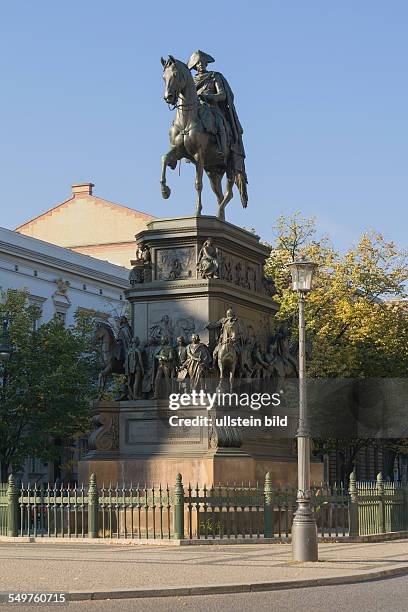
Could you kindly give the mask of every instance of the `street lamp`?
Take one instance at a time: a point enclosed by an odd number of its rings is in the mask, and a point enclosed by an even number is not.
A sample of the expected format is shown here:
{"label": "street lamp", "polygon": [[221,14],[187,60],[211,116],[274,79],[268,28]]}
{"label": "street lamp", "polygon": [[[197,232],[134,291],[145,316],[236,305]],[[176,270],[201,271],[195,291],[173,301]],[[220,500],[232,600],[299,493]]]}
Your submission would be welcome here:
{"label": "street lamp", "polygon": [[297,432],[298,474],[297,508],[292,525],[292,556],[295,561],[318,561],[317,527],[313,511],[311,505],[310,474],[310,452],[311,448],[310,441],[311,436],[308,421],[305,371],[306,367],[305,342],[305,295],[311,290],[313,274],[318,265],[303,258],[288,265],[292,275],[292,289],[298,293],[299,315],[299,423]]}

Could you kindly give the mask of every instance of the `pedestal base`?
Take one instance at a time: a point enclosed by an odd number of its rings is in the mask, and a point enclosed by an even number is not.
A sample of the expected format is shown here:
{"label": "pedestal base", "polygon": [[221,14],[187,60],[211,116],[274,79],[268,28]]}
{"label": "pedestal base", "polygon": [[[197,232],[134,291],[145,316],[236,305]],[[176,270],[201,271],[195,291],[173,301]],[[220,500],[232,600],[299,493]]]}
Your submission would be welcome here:
{"label": "pedestal base", "polygon": [[[95,405],[93,418],[96,428],[90,437],[91,451],[79,462],[78,475],[80,482],[87,482],[91,473],[95,473],[98,484],[121,483],[173,484],[178,473],[182,474],[183,482],[202,485],[264,482],[265,476],[269,471],[274,487],[297,486],[297,463],[293,448],[293,441],[289,439],[264,439],[260,449],[253,443],[246,445],[246,429],[242,428],[242,434],[233,438],[222,428],[213,429],[205,426],[183,429],[179,427],[169,427],[167,414],[166,403],[153,400],[140,400],[129,402],[100,402]],[[311,480],[319,482],[323,480],[323,463],[311,463]],[[188,407],[184,409],[193,416],[207,413],[204,407]]]}
{"label": "pedestal base", "polygon": [[[177,474],[181,472],[184,483],[207,485],[222,483],[263,483],[267,472],[269,472],[274,487],[283,487],[288,485],[295,488],[297,479],[296,462],[280,461],[272,458],[260,460],[243,454],[224,453],[220,452],[212,456],[194,457],[149,457],[125,459],[114,458],[110,459],[87,459],[80,461],[78,476],[80,482],[88,482],[91,473],[95,473],[98,483],[148,483],[173,484]],[[311,465],[312,480],[321,482],[323,474],[323,466],[319,462]]]}

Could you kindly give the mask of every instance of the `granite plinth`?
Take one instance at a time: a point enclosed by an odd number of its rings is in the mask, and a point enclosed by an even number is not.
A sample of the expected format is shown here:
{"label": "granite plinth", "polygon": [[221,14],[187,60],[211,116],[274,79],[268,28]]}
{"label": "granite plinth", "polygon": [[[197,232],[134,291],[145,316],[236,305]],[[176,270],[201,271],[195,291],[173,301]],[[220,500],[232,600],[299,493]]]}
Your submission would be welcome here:
{"label": "granite plinth", "polygon": [[[122,402],[98,402],[93,409],[93,418],[96,428],[90,438],[90,451],[79,464],[79,480],[86,482],[93,471],[99,483],[120,482],[173,483],[177,473],[181,473],[185,483],[263,482],[266,473],[270,471],[274,485],[296,485],[297,471],[296,456],[292,439],[267,437],[263,435],[262,445],[258,450],[252,438],[250,444],[246,444],[249,430],[242,428],[239,435],[232,436],[230,428],[210,427],[203,424],[196,427],[170,427],[168,419],[175,413],[168,409],[168,402],[155,400],[138,400]],[[207,408],[190,406],[183,409],[183,416],[190,418],[208,416]],[[323,477],[323,464],[311,462],[312,480],[322,481]]]}

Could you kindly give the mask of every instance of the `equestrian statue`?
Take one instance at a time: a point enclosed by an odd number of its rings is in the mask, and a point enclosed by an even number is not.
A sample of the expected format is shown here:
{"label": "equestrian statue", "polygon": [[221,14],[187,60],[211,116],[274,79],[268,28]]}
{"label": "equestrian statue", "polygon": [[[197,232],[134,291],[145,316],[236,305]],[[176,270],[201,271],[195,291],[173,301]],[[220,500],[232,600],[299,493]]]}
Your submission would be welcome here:
{"label": "equestrian statue", "polygon": [[244,338],[244,334],[240,323],[233,310],[230,307],[226,312],[226,316],[213,323],[209,323],[206,328],[210,331],[215,330],[218,334],[218,339],[217,344],[213,352],[213,360],[219,371],[219,388],[221,391],[226,381],[229,380],[229,388],[232,390],[239,365],[239,359],[242,352]]}
{"label": "equestrian statue", "polygon": [[132,331],[126,316],[120,317],[118,334],[115,338],[115,334],[110,324],[106,322],[97,322],[94,337],[96,342],[100,343],[100,353],[102,361],[102,369],[99,375],[99,395],[102,396],[105,390],[106,384],[109,377],[112,373],[121,374],[125,374],[125,361],[129,350],[132,344]]}
{"label": "equestrian statue", "polygon": [[[203,173],[206,172],[218,203],[218,218],[225,220],[225,207],[232,198],[234,183],[239,189],[242,206],[246,209],[248,200],[245,164],[245,153],[242,139],[243,131],[234,104],[234,95],[226,79],[221,73],[207,70],[207,65],[215,61],[209,54],[199,50],[193,53],[186,64],[170,55],[167,60],[161,58],[165,86],[164,100],[176,110],[176,116],[170,128],[170,150],[162,157],[161,192],[166,200],[170,195],[171,191],[166,182],[166,170],[168,166],[174,170],[179,160],[184,159],[194,164],[196,169],[196,216],[202,213],[202,199]],[[223,192],[222,181],[225,174],[227,181],[225,193]],[[190,70],[195,70],[196,74],[193,79]]]}

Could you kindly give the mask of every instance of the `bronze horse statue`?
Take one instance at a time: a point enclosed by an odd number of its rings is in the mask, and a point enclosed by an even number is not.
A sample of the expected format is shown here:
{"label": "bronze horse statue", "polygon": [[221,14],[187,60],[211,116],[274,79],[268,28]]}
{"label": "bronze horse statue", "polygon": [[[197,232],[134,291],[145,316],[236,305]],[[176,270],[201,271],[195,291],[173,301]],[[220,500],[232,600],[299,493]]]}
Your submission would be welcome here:
{"label": "bronze horse statue", "polygon": [[101,397],[105,389],[108,377],[113,373],[120,374],[124,374],[124,368],[123,364],[116,356],[118,353],[118,342],[110,325],[104,322],[98,322],[96,325],[94,339],[101,343],[101,355],[103,364],[103,368],[99,375],[99,394]]}
{"label": "bronze horse statue", "polygon": [[274,361],[270,364],[269,368],[269,378],[275,381],[275,388],[280,389],[284,384],[285,379],[290,378],[298,378],[298,369],[295,364],[294,364],[283,357],[278,355]]}
{"label": "bronze horse statue", "polygon": [[287,331],[282,326],[272,338],[270,344],[270,351],[274,354],[274,358],[269,362],[269,366],[267,372],[267,378],[271,379],[275,381],[275,386],[278,390],[284,383],[285,379],[290,378],[298,378],[299,374],[298,365],[296,357],[291,353]]}
{"label": "bronze horse statue", "polygon": [[228,336],[224,339],[220,338],[219,342],[214,352],[214,357],[215,365],[218,366],[219,374],[219,389],[222,390],[225,382],[228,377],[230,391],[232,390],[234,383],[234,379],[236,371],[239,365],[240,352],[238,344],[241,340],[239,336],[237,325],[232,324],[229,331]]}
{"label": "bronze horse statue", "polygon": [[[205,130],[200,114],[200,102],[197,92],[195,83],[189,69],[186,64],[170,55],[167,60],[161,59],[163,67],[163,77],[165,84],[164,100],[176,109],[176,116],[170,128],[170,138],[171,148],[162,158],[161,189],[162,195],[166,200],[170,195],[171,191],[166,182],[166,170],[168,165],[172,170],[176,168],[178,161],[184,158],[195,165],[196,171],[195,187],[197,192],[196,203],[196,215],[200,215],[202,211],[202,202],[203,172],[205,171],[209,179],[212,189],[216,196],[218,204],[218,218],[225,219],[225,207],[233,196],[233,187],[236,183],[240,193],[242,205],[245,209],[247,205],[246,179],[241,174],[233,172],[233,152],[230,146],[226,156],[220,152],[215,135]],[[222,182],[225,173],[227,177],[227,182],[225,194],[223,193]]]}

